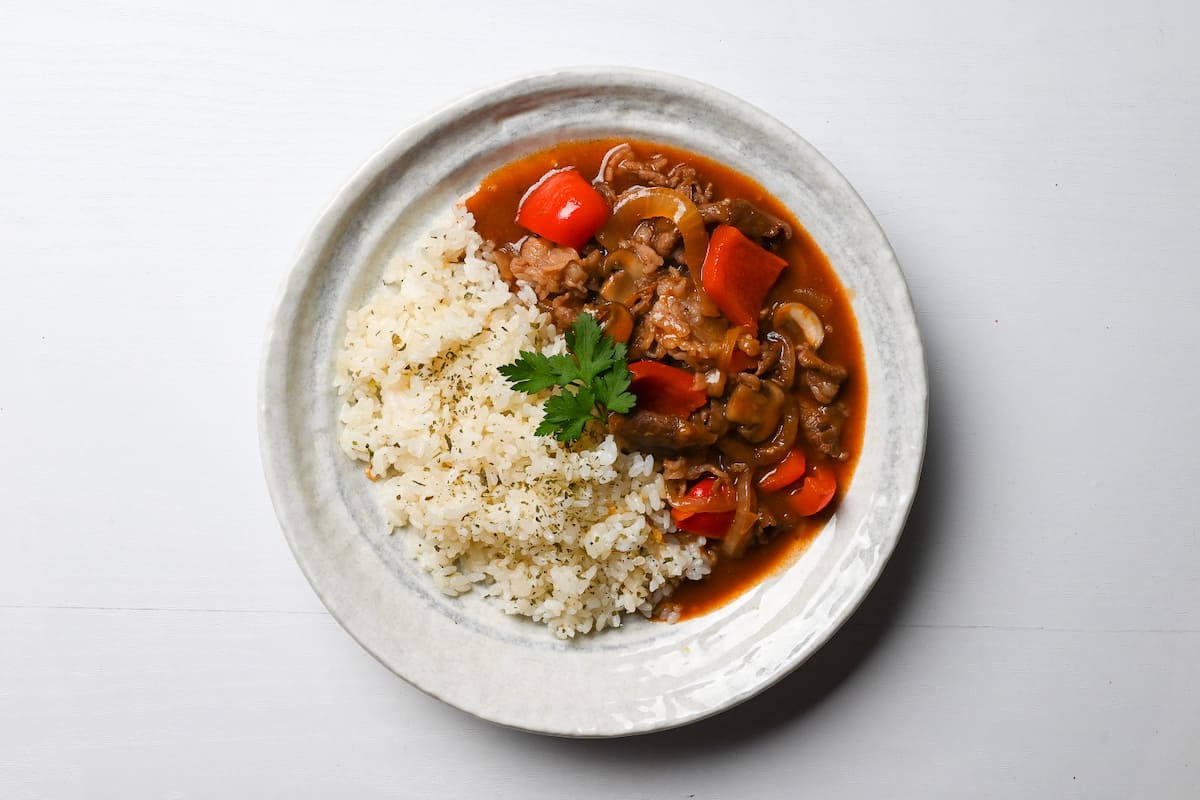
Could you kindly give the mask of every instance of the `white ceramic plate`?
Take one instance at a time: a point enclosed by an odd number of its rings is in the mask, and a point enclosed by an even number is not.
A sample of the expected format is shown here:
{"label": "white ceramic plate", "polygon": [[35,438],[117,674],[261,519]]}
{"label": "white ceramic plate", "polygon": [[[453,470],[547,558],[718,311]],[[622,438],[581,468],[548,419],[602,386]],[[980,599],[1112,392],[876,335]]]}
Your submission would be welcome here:
{"label": "white ceramic plate", "polygon": [[[909,294],[893,252],[872,214],[844,178],[810,145],[772,117],[721,91],[673,76],[632,70],[586,69],[538,75],[474,94],[401,133],[361,169],[335,199],[312,232],[286,282],[266,342],[261,376],[260,441],[267,481],[276,511],[298,562],[330,612],[368,651],[403,678],[435,697],[485,719],[527,730],[574,736],[622,735],[678,726],[726,709],[771,685],[809,657],[847,619],[873,585],[897,541],[916,489],[925,442],[927,386],[922,350]],[[717,612],[673,626],[630,617],[621,628],[560,642],[541,624],[504,615],[475,595],[447,599],[405,556],[399,536],[391,536],[370,483],[336,445],[337,400],[332,386],[334,356],[343,335],[345,312],[361,303],[378,282],[387,253],[413,239],[495,167],[560,140],[621,136],[673,144],[714,158],[756,179],[792,210],[822,248],[854,299],[868,376],[868,409],[862,454],[850,489],[831,521],[797,563]]]}

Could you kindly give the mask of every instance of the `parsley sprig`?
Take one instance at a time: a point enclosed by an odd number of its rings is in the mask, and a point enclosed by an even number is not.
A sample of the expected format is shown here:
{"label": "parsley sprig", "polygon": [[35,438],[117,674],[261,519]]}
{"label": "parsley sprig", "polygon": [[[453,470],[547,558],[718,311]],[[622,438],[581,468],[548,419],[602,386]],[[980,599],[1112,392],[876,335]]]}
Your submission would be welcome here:
{"label": "parsley sprig", "polygon": [[626,413],[633,408],[637,398],[628,390],[632,380],[627,361],[625,346],[603,333],[600,326],[590,314],[581,312],[565,336],[570,353],[547,356],[538,352],[522,351],[515,362],[498,368],[515,389],[532,395],[555,386],[562,390],[545,401],[543,419],[535,431],[537,435],[552,436],[563,442],[577,442],[590,420],[604,420],[608,412]]}

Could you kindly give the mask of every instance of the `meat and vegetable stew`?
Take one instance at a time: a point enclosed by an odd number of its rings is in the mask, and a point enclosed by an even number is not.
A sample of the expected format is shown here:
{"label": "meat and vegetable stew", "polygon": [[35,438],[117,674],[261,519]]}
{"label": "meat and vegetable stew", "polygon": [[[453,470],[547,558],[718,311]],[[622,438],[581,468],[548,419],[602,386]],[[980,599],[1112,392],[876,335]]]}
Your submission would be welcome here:
{"label": "meat and vegetable stew", "polygon": [[754,181],[714,161],[657,143],[603,140],[564,143],[516,161],[491,174],[467,203],[482,237],[492,243],[500,272],[512,284],[527,283],[560,331],[566,331],[576,357],[569,370],[528,361],[505,373],[519,388],[569,385],[538,431],[570,442],[591,419],[601,419],[623,450],[653,454],[662,461],[670,492],[671,516],[678,530],[705,537],[717,566],[706,580],[681,587],[670,601],[685,616],[703,612],[754,581],[796,552],[823,524],[848,486],[861,444],[866,390],[860,343],[846,294],[819,248],[787,210]]}

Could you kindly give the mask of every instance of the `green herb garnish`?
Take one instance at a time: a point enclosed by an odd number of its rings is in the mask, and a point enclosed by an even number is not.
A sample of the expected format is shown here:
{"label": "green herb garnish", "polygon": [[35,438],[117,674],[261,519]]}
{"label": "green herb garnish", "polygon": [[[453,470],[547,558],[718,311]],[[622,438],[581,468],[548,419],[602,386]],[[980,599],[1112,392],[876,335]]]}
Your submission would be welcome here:
{"label": "green herb garnish", "polygon": [[560,387],[562,391],[546,399],[544,418],[535,431],[537,435],[552,436],[563,442],[577,442],[590,420],[604,420],[608,412],[626,413],[633,408],[637,398],[628,391],[632,378],[626,359],[626,346],[604,334],[595,319],[588,313],[580,313],[565,337],[570,353],[550,356],[523,350],[515,362],[498,368],[515,389],[531,395],[552,387]]}

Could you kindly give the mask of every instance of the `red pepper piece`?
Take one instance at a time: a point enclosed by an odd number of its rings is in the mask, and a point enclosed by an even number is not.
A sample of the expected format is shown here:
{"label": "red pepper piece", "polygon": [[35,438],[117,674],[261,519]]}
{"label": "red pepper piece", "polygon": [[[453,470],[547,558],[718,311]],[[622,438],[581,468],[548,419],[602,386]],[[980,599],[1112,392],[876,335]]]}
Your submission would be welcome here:
{"label": "red pepper piece", "polygon": [[788,264],[785,260],[756,244],[735,227],[722,224],[714,230],[710,238],[701,275],[702,286],[728,320],[734,324],[748,327],[757,335],[758,315],[769,291]]}
{"label": "red pepper piece", "polygon": [[758,480],[759,489],[766,494],[776,492],[789,486],[804,477],[806,469],[806,459],[802,450],[798,446],[787,454],[783,459],[761,475]]}
{"label": "red pepper piece", "polygon": [[590,240],[612,213],[606,201],[574,168],[549,172],[525,194],[518,209],[517,222],[523,227],[560,245],[577,249]]}
{"label": "red pepper piece", "polygon": [[831,468],[814,465],[809,468],[802,484],[788,492],[787,497],[788,507],[799,516],[811,516],[825,508],[834,496],[837,487],[836,476]]}
{"label": "red pepper piece", "polygon": [[650,360],[635,361],[628,366],[633,375],[630,391],[637,397],[637,407],[657,413],[685,417],[707,402],[707,392],[702,388],[696,388],[696,377],[691,371]]}
{"label": "red pepper piece", "polygon": [[[698,511],[672,507],[672,518],[679,529],[710,538],[722,538],[728,531],[733,521],[736,512],[732,510],[712,511]],[[723,487],[724,491],[718,492],[716,488],[716,478],[709,477],[700,480],[688,490],[687,496],[700,501],[709,500],[714,505],[723,505],[727,507],[730,501],[728,487]]]}

